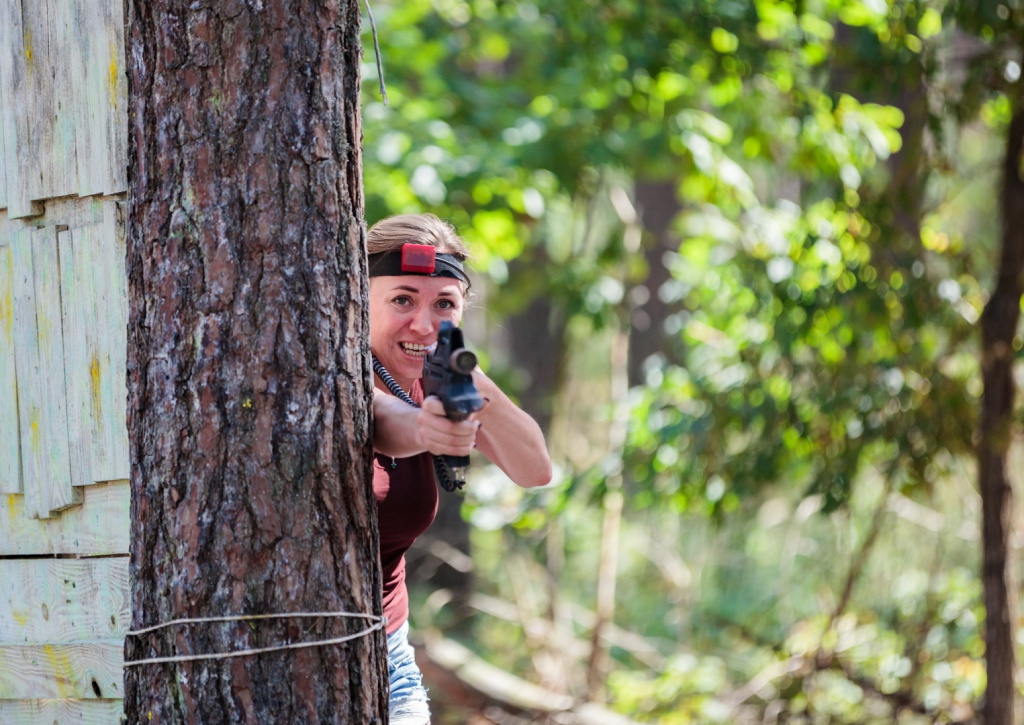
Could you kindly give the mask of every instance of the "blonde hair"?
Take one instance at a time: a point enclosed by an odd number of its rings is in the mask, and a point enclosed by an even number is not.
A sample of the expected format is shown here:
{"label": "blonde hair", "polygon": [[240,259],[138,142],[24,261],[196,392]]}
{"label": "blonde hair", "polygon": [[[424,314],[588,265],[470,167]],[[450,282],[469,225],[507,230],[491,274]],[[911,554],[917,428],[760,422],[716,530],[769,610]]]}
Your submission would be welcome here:
{"label": "blonde hair", "polygon": [[391,216],[379,221],[370,228],[367,235],[367,254],[394,251],[398,251],[406,243],[434,245],[438,252],[450,254],[463,261],[470,256],[468,247],[451,224],[432,214],[404,214]]}

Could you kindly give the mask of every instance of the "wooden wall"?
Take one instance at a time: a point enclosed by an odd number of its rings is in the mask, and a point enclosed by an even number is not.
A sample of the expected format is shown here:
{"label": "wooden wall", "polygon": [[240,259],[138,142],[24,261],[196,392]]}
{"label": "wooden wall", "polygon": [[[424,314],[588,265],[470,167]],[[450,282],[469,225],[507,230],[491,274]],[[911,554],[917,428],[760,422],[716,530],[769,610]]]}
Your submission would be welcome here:
{"label": "wooden wall", "polygon": [[129,618],[127,565],[129,510],[125,369],[127,311],[124,265],[124,207],[127,136],[122,0],[0,0],[0,724],[119,723],[121,716],[123,641]]}
{"label": "wooden wall", "polygon": [[118,195],[126,190],[127,131],[123,4],[109,0],[0,0],[0,99],[0,158],[0,208],[6,207],[10,220],[38,216],[40,200],[70,196]]}

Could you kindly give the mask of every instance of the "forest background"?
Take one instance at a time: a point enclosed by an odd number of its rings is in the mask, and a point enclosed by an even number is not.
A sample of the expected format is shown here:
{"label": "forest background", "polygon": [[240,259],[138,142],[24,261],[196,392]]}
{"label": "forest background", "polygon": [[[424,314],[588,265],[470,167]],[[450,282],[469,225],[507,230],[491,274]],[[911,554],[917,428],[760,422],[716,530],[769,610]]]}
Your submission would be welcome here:
{"label": "forest background", "polygon": [[[556,467],[556,481],[543,491],[522,491],[477,459],[462,503],[443,498],[441,517],[415,552],[413,624],[426,640],[440,632],[491,663],[554,692],[597,701],[640,722],[970,722],[983,712],[987,679],[979,450],[995,450],[1019,484],[1021,410],[1009,393],[1021,382],[1020,274],[998,288],[1012,310],[1003,342],[982,333],[984,315],[1020,237],[1002,167],[1021,173],[1010,124],[1021,114],[1024,4],[1021,0],[547,0],[378,0],[373,6],[389,105],[380,98],[369,23],[364,24],[364,169],[368,223],[392,213],[430,211],[451,220],[471,244],[477,274],[466,334],[486,367],[544,426]],[[1007,557],[1006,644],[1010,654],[1021,644],[1015,604],[1020,526],[1004,500],[995,511],[1011,526],[993,535]],[[994,345],[1011,381],[997,396],[982,361]],[[992,447],[983,410],[1005,407]],[[441,722],[463,718],[434,690]]]}

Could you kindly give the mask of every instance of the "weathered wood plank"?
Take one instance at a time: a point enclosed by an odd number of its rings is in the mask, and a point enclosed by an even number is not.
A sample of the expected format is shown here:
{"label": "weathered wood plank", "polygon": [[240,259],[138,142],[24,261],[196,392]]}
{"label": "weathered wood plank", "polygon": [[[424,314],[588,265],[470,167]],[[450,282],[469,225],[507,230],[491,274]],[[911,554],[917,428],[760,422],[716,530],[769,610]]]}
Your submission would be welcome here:
{"label": "weathered wood plank", "polygon": [[113,558],[49,559],[0,559],[0,581],[5,582],[0,597],[0,646],[73,642],[124,638],[130,618],[128,595],[128,557]]}
{"label": "weathered wood plank", "polygon": [[80,497],[71,485],[70,458],[66,417],[66,387],[63,373],[64,357],[60,302],[60,284],[55,227],[34,230],[29,229],[15,233],[12,243],[12,258],[15,282],[14,337],[16,368],[18,372],[18,399],[21,442],[23,486],[26,495],[27,511],[32,518],[47,518],[64,509],[80,503]]}
{"label": "weathered wood plank", "polygon": [[67,428],[69,444],[71,482],[73,486],[91,485],[94,481],[91,464],[94,430],[98,424],[94,412],[99,406],[99,391],[92,372],[98,370],[98,363],[92,364],[95,353],[89,348],[88,335],[96,327],[93,246],[86,240],[87,234],[79,228],[58,233],[58,245],[60,260],[62,317],[64,333],[64,367],[67,390]]}
{"label": "weathered wood plank", "polygon": [[51,700],[0,700],[0,721],[6,725],[48,725],[53,722],[62,725],[117,725],[122,722],[123,708],[123,701],[118,699],[98,700],[90,700],[53,699]]}
{"label": "weathered wood plank", "polygon": [[32,4],[45,5],[49,40],[47,62],[52,80],[50,106],[52,117],[52,132],[47,150],[49,158],[50,175],[44,189],[46,198],[69,196],[77,193],[76,135],[77,113],[75,99],[73,71],[73,59],[77,54],[75,44],[77,40],[73,23],[72,7],[78,3],[72,0],[48,0],[44,3],[37,0]]}
{"label": "weathered wood plank", "polygon": [[11,248],[7,241],[0,238],[0,493],[22,493],[20,454],[20,442],[18,422],[17,387],[15,363],[13,310],[14,306],[13,267]]}
{"label": "weathered wood plank", "polygon": [[[5,209],[8,205],[7,199],[6,164],[5,125],[3,121],[3,112],[0,110],[0,209]],[[4,47],[6,35],[6,28],[0,26],[0,61],[1,63],[5,55],[2,49]],[[0,97],[6,97],[4,95],[2,82],[3,72],[0,70]],[[0,10],[0,23],[2,23],[3,12]]]}
{"label": "weathered wood plank", "polygon": [[68,417],[75,427],[70,428],[72,441],[79,440],[77,430],[88,432],[89,460],[87,465],[92,481],[122,480],[129,477],[127,422],[126,354],[127,350],[127,296],[124,259],[124,224],[117,204],[107,203],[104,223],[73,230],[70,247],[77,271],[67,285],[76,287],[69,294],[79,307],[75,310],[65,307],[71,321],[68,325],[71,342],[67,354],[69,402],[75,410]]}
{"label": "weathered wood plank", "polygon": [[105,205],[104,221],[97,240],[98,259],[95,268],[102,276],[97,283],[101,293],[97,295],[99,327],[103,332],[104,353],[106,364],[101,380],[106,427],[103,440],[108,467],[95,469],[95,481],[128,479],[130,475],[127,424],[127,336],[128,314],[124,205],[112,202]]}
{"label": "weathered wood plank", "polygon": [[34,75],[32,61],[34,49],[30,25],[23,21],[21,0],[4,0],[0,5],[0,89],[4,101],[0,106],[0,123],[4,128],[4,135],[8,217],[13,218],[31,217],[42,213],[42,206],[33,202],[33,193],[39,186],[38,148],[29,117],[33,97],[32,82]]}
{"label": "weathered wood plank", "polygon": [[75,105],[77,118],[76,139],[78,194],[84,196],[102,194],[106,188],[107,164],[108,109],[110,105],[106,87],[108,83],[104,60],[106,54],[103,33],[103,12],[98,12],[95,4],[78,0],[68,4],[77,31],[74,42],[75,53],[71,58],[71,70],[75,83]]}
{"label": "weathered wood plank", "polygon": [[65,327],[65,362],[68,402],[68,434],[71,442],[72,480],[74,485],[88,485],[94,482],[126,479],[129,475],[126,409],[127,295],[124,262],[124,223],[117,203],[104,203],[104,222],[60,233],[62,295]]}
{"label": "weathered wood plank", "polygon": [[111,377],[108,332],[109,321],[104,319],[106,308],[105,292],[102,290],[106,276],[102,269],[104,262],[102,225],[91,225],[78,230],[81,247],[88,253],[91,262],[87,271],[93,291],[88,302],[89,325],[83,330],[87,355],[86,362],[89,378],[90,419],[90,467],[93,481],[121,478],[128,476],[110,476],[113,452],[110,446]]}
{"label": "weathered wood plank", "polygon": [[83,505],[63,512],[59,517],[43,520],[33,520],[26,517],[24,496],[12,494],[0,495],[0,556],[21,556],[67,554],[90,556],[128,554],[130,491],[127,480],[82,488]]}
{"label": "weathered wood plank", "polygon": [[80,698],[88,699],[119,698],[123,692],[123,639],[68,644],[13,645],[0,648],[0,698],[19,699]]}
{"label": "weathered wood plank", "polygon": [[105,30],[106,47],[107,95],[110,104],[107,116],[107,176],[105,194],[112,195],[127,191],[127,152],[128,132],[127,109],[127,83],[124,32],[125,21],[123,3],[119,0],[105,0],[100,4],[104,7],[103,19]]}
{"label": "weathered wood plank", "polygon": [[20,165],[19,182],[26,185],[29,200],[42,200],[52,195],[47,192],[53,180],[53,163],[52,150],[55,124],[53,74],[50,60],[48,10],[46,2],[21,0],[24,28],[22,62],[21,66],[24,71],[21,85],[16,87],[15,101],[22,104],[17,122],[19,146],[24,146],[25,151],[20,156]]}
{"label": "weathered wood plank", "polygon": [[[0,4],[0,98],[13,99],[13,62],[15,27],[13,17],[16,13],[20,16],[20,3],[13,0],[3,0]],[[7,180],[8,174],[8,165],[16,166],[16,152],[14,130],[15,109],[13,103],[2,103],[0,107],[0,209],[6,208],[10,205],[9,197],[14,193],[13,189],[8,191],[10,185]]]}
{"label": "weathered wood plank", "polygon": [[[73,228],[102,222],[105,202],[101,196],[82,198],[73,195],[67,197],[48,199],[45,203],[45,213],[42,218],[30,220],[33,226],[46,226],[50,225]],[[0,213],[0,237],[4,237],[15,230],[25,228],[26,222],[22,220],[10,220],[4,215]]]}

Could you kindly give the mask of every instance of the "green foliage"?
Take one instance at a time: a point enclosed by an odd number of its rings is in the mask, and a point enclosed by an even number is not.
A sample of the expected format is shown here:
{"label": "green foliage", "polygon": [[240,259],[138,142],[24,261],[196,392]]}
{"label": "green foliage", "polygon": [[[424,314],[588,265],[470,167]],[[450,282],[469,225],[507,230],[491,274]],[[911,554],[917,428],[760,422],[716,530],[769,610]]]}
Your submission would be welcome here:
{"label": "green foliage", "polygon": [[[824,501],[818,496],[796,503],[784,494],[753,503],[750,497],[718,526],[699,513],[681,514],[652,507],[627,522],[620,549],[623,594],[619,598],[616,620],[662,651],[664,660],[652,667],[631,650],[615,649],[619,665],[607,681],[613,705],[639,722],[678,723],[759,721],[765,709],[807,722],[950,722],[967,717],[983,689],[980,583],[975,573],[976,515],[967,481],[955,472],[945,472],[943,493],[932,498],[927,509],[902,497],[890,498],[878,476],[861,483],[848,507],[828,518],[816,514]],[[473,481],[474,512],[496,505],[504,512],[473,532],[481,590],[512,603],[534,623],[551,607],[570,607],[592,600],[601,522],[579,498],[556,510],[554,491],[525,492],[486,476]],[[516,625],[479,618],[477,642],[499,666],[543,680],[546,650]],[[844,614],[830,616],[879,506],[886,506],[874,556],[855,578],[854,594]],[[517,535],[507,523],[538,509],[552,516],[546,527],[521,526]],[[566,532],[565,561],[553,573],[548,537]],[[579,641],[590,635],[580,619],[565,612]],[[549,599],[555,580],[562,599]]]}
{"label": "green foliage", "polygon": [[[830,509],[846,499],[862,453],[876,440],[905,443],[888,454],[893,470],[908,470],[915,482],[927,481],[922,460],[941,446],[967,447],[974,401],[932,364],[966,336],[967,324],[935,291],[937,279],[911,253],[918,240],[899,240],[905,259],[876,259],[880,240],[894,236],[890,221],[863,215],[864,197],[885,197],[887,178],[876,167],[900,149],[903,111],[834,92],[819,65],[833,50],[835,22],[861,26],[856,42],[914,65],[922,49],[906,51],[904,22],[893,13],[874,15],[873,6],[838,2],[801,15],[787,3],[584,4],[458,3],[436,7],[421,1],[387,9],[384,51],[392,86],[390,110],[370,101],[366,110],[367,157],[366,176],[368,217],[428,206],[453,219],[474,246],[478,266],[504,287],[488,304],[498,314],[519,309],[535,294],[551,295],[570,317],[583,315],[600,327],[629,314],[623,287],[642,283],[644,274],[620,242],[620,223],[594,210],[613,187],[632,178],[675,177],[687,210],[677,225],[685,243],[670,267],[674,279],[655,291],[678,308],[663,324],[675,339],[653,372],[658,383],[641,392],[627,459],[635,483],[645,487],[647,501],[669,484],[691,499],[693,487],[720,480],[739,493],[785,477],[827,495]],[[699,412],[657,430],[643,430],[651,412],[679,418],[679,401],[692,398]],[[781,168],[803,189],[800,199],[785,199],[757,179],[772,180]],[[953,418],[934,415],[935,385],[952,393]],[[531,275],[507,280],[507,262],[516,257],[531,265]],[[934,37],[938,10],[927,8],[921,17]],[[667,450],[690,453],[666,467]]]}
{"label": "green foliage", "polygon": [[[970,456],[980,389],[973,330],[989,290],[997,235],[998,142],[1020,88],[1024,3],[917,0],[502,2],[491,0],[414,0],[376,9],[391,107],[375,100],[375,70],[367,64],[364,118],[366,208],[369,221],[390,213],[429,210],[451,219],[470,242],[485,285],[489,321],[498,327],[539,298],[550,303],[555,344],[571,370],[554,394],[563,406],[551,436],[562,471],[561,485],[537,497],[503,488],[496,479],[478,478],[466,510],[493,593],[513,598],[519,583],[500,568],[510,547],[554,567],[541,543],[556,530],[564,532],[563,596],[582,604],[593,597],[601,531],[596,505],[621,475],[628,501],[623,539],[648,554],[620,553],[628,601],[619,600],[619,622],[642,631],[654,617],[668,623],[644,635],[690,646],[655,673],[622,651],[608,685],[618,708],[654,722],[731,721],[727,696],[766,668],[801,665],[772,682],[772,697],[751,697],[736,708],[783,709],[799,722],[890,722],[902,712],[909,721],[948,722],[969,713],[983,687],[976,541],[925,562],[885,534],[875,546],[845,611],[834,612],[850,558],[859,552],[842,537],[865,537],[873,521],[856,501],[868,491],[913,506],[939,498]],[[623,401],[608,398],[610,340],[631,330],[636,310],[654,296],[663,304],[661,352],[643,361],[643,379]],[[671,182],[680,210],[670,226],[671,248],[646,230],[640,186]],[[509,625],[479,630],[492,658],[509,667],[527,667],[529,645]],[[651,549],[676,551],[683,571],[700,566],[701,596],[671,581]],[[627,415],[626,441],[608,451],[608,425]],[[517,381],[516,361],[495,356],[496,376]],[[875,568],[874,556],[890,564],[898,551],[906,565]],[[786,526],[763,523],[781,505]],[[805,540],[818,549],[818,557],[798,554]],[[958,505],[946,501],[942,509],[952,522]],[[701,536],[680,530],[680,517]]]}

